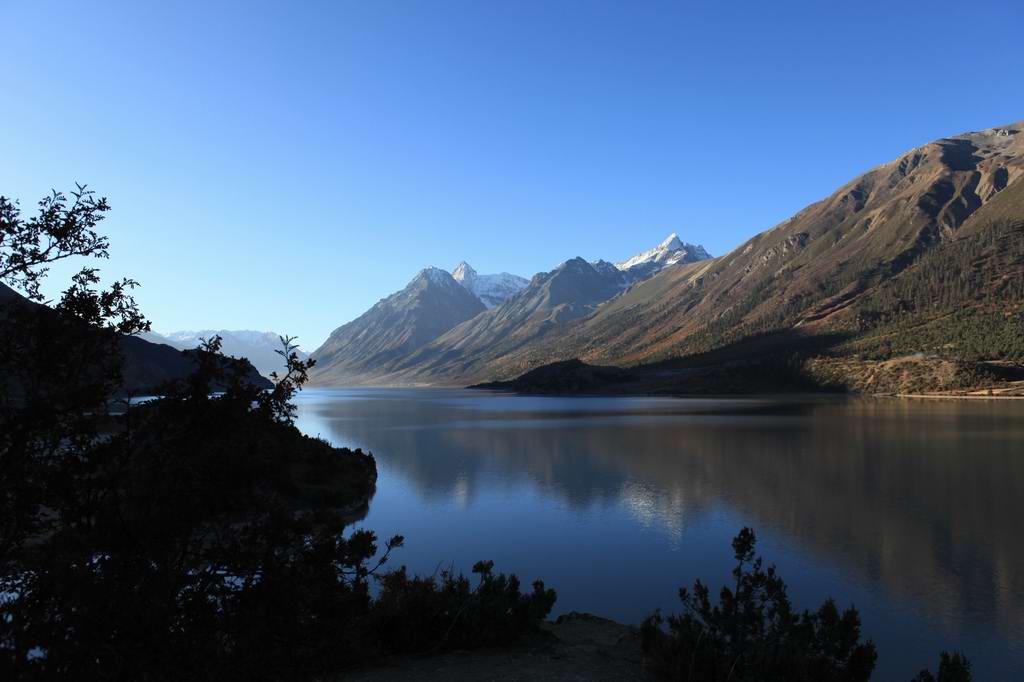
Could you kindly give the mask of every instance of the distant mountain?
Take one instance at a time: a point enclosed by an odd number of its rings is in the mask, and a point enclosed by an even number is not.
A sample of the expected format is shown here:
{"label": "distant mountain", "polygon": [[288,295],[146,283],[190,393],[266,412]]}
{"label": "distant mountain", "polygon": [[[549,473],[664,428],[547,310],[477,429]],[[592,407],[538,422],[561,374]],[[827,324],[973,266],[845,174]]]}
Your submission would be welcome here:
{"label": "distant mountain", "polygon": [[690,263],[708,259],[712,256],[701,246],[682,242],[676,234],[672,233],[660,244],[654,248],[636,255],[626,260],[615,264],[618,269],[626,273],[628,278],[631,282],[640,281],[652,276],[664,268],[672,265]]}
{"label": "distant mountain", "polygon": [[[268,377],[273,372],[281,373],[285,367],[284,359],[275,351],[282,350],[280,335],[274,332],[267,332],[247,330],[225,330],[176,331],[161,335],[153,333],[143,337],[151,341],[164,343],[180,349],[191,349],[199,347],[203,339],[209,339],[216,335],[222,338],[222,352],[226,355],[248,359],[261,374]],[[300,359],[306,359],[309,355],[300,349],[297,353]]]}
{"label": "distant mountain", "polygon": [[358,318],[334,330],[326,342],[311,355],[317,362],[310,377],[314,383],[351,385],[370,382],[391,370],[395,364],[459,324],[485,311],[485,307],[481,300],[444,270],[431,267],[423,270],[402,290],[383,299]]}
{"label": "distant mountain", "polygon": [[[183,351],[168,344],[156,343],[138,336],[126,336],[121,338],[121,347],[125,360],[123,369],[124,389],[127,393],[137,394],[152,391],[168,381],[183,379],[193,371],[196,365],[194,355],[195,351]],[[30,301],[6,285],[0,284],[0,324],[5,323],[2,317],[2,308],[7,305],[20,305],[31,306],[46,315],[45,306]],[[260,387],[271,388],[272,384],[265,378],[257,373],[250,363],[240,360],[241,366],[249,381]],[[146,334],[150,339],[154,336]]]}
{"label": "distant mountain", "polygon": [[[181,350],[168,345],[152,343],[144,339],[135,336],[122,338],[122,347],[125,357],[124,377],[126,391],[133,393],[148,392],[168,381],[183,379],[193,372],[196,366],[195,356],[196,350]],[[273,384],[264,376],[243,356],[230,362],[238,362],[250,383],[261,388],[272,388]]]}
{"label": "distant mountain", "polygon": [[565,323],[591,314],[601,304],[619,294],[626,285],[626,275],[604,260],[593,265],[578,257],[565,262],[552,271],[536,275],[524,289],[503,303],[456,326],[420,349],[390,364],[387,372],[373,377],[373,382],[391,384],[416,384],[420,383],[453,384],[465,383],[466,378],[487,378],[495,371],[495,363],[502,365],[514,357],[516,350],[536,342]]}
{"label": "distant mountain", "polygon": [[452,273],[453,278],[479,298],[486,308],[492,308],[504,302],[524,288],[529,284],[529,280],[519,276],[504,272],[498,274],[480,275],[466,262],[462,260]]}
{"label": "distant mountain", "polygon": [[[450,278],[480,299],[487,312],[467,317],[443,329],[454,317],[448,317],[416,337],[416,341],[399,345],[382,342],[392,336],[401,338],[410,319],[404,318],[374,334],[368,344],[363,327],[389,318],[384,314],[397,306],[397,294],[382,301],[362,317],[336,331],[322,348],[313,354],[320,364],[313,372],[313,383],[419,384],[424,383],[463,383],[465,377],[486,380],[499,364],[518,368],[514,357],[520,349],[527,348],[557,326],[593,313],[599,305],[620,294],[625,288],[667,267],[708,256],[703,248],[682,243],[674,234],[657,247],[630,260],[628,267],[601,260],[590,263],[581,258],[570,259],[552,271],[536,275],[529,281],[511,274],[480,275],[464,261],[457,266]],[[441,281],[448,274],[432,269]],[[415,320],[420,321],[427,314],[422,309]],[[330,368],[320,358],[329,359]],[[432,339],[426,337],[440,329]]]}
{"label": "distant mountain", "polygon": [[187,346],[176,343],[166,336],[157,332],[150,331],[138,334],[138,337],[150,343],[161,345],[167,345],[179,350],[185,350],[195,346]]}

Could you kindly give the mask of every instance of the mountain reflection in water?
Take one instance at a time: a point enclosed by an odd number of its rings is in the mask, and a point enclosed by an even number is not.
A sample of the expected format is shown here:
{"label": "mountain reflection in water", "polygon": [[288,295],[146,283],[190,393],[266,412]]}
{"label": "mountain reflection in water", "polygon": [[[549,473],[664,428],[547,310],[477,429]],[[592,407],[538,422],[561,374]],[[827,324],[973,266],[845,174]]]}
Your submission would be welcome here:
{"label": "mountain reflection in water", "polygon": [[410,540],[396,560],[421,573],[451,562],[464,571],[474,559],[493,558],[500,570],[514,570],[525,580],[541,578],[560,592],[556,611],[585,610],[636,623],[654,608],[677,609],[676,588],[700,578],[717,589],[731,570],[730,539],[743,524],[756,528],[767,560],[777,562],[797,601],[810,608],[830,596],[861,609],[865,632],[879,642],[878,679],[906,679],[935,660],[941,648],[962,648],[974,660],[977,679],[1010,679],[1024,675],[1024,545],[1020,541],[1020,513],[1024,496],[1024,403],[991,401],[688,399],[515,397],[465,391],[374,389],[305,391],[300,399],[299,427],[339,444],[373,451],[382,473],[364,525],[384,535],[403,532]]}

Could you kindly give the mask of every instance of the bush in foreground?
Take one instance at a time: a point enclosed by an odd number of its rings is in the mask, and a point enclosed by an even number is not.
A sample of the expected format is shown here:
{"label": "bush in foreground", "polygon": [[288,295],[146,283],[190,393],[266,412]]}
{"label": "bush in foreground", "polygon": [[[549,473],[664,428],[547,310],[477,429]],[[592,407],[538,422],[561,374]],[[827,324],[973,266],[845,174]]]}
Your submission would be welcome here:
{"label": "bush in foreground", "polygon": [[971,682],[972,678],[970,662],[964,655],[958,652],[953,653],[943,652],[940,657],[937,677],[928,670],[924,670],[916,676],[912,682]]}
{"label": "bush in foreground", "polygon": [[556,600],[556,593],[539,581],[534,582],[532,592],[523,594],[517,577],[493,573],[493,561],[484,561],[476,563],[472,572],[480,577],[478,587],[471,588],[469,579],[448,570],[442,571],[439,577],[409,577],[404,568],[385,574],[381,580],[382,591],[375,603],[374,627],[386,648],[393,651],[426,652],[446,647],[468,649],[514,641],[524,634],[534,632],[550,612]]}
{"label": "bush in foreground", "polygon": [[[852,607],[841,612],[830,598],[815,612],[795,612],[788,597],[786,587],[773,565],[765,568],[763,559],[755,555],[756,536],[750,528],[743,528],[732,543],[737,564],[733,571],[734,586],[721,588],[717,605],[712,603],[709,589],[698,580],[691,591],[683,587],[679,594],[685,611],[680,615],[671,615],[666,619],[657,611],[641,625],[642,647],[658,671],[672,679],[691,682],[862,682],[870,679],[878,657],[872,640],[861,642],[861,625],[858,611]],[[962,654],[941,653],[938,678],[925,669],[911,682],[971,682],[970,663]]]}
{"label": "bush in foreground", "polygon": [[648,618],[641,627],[643,648],[660,670],[679,680],[710,682],[730,680],[737,682],[752,681],[860,682],[870,678],[876,659],[875,646],[870,640],[862,644],[859,615],[853,607],[840,612],[833,601],[828,600],[815,612],[795,612],[787,595],[786,587],[773,566],[765,567],[761,558],[755,556],[755,534],[749,529],[743,529],[733,542],[737,567],[733,570],[734,586],[721,588],[718,604],[712,604],[709,589],[698,580],[691,591],[685,588],[679,591],[685,612],[667,617],[668,633],[662,626],[665,621],[658,612]]}

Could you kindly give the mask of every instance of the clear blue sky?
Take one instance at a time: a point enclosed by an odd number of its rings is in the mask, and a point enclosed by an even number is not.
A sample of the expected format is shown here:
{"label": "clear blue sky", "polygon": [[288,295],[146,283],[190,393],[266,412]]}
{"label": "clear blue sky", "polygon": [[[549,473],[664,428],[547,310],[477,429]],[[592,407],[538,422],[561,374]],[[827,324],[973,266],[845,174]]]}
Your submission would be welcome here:
{"label": "clear blue sky", "polygon": [[1024,119],[1024,2],[743,3],[502,1],[360,2],[0,2],[4,47],[0,71],[0,192],[30,207],[46,191],[84,181],[108,196],[115,210],[105,225],[114,245],[106,276],[132,275],[144,285],[137,295],[157,330],[212,327],[268,329],[298,334],[308,349],[430,264],[451,269],[464,258],[481,272],[505,270],[528,276],[571,257],[619,259],[657,243],[671,230],[719,255],[825,195],[856,174],[933,138]]}

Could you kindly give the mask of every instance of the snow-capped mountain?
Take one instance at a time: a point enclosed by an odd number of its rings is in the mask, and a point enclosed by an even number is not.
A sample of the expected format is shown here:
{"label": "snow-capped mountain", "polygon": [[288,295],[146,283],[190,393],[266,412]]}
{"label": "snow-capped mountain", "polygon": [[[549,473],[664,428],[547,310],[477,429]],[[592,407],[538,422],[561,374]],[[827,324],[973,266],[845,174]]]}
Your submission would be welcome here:
{"label": "snow-capped mountain", "polygon": [[614,264],[618,269],[626,273],[631,280],[643,279],[651,276],[665,267],[681,263],[689,263],[707,259],[711,257],[702,246],[690,244],[681,241],[676,233],[672,233],[657,247],[633,256],[627,260]]}
{"label": "snow-capped mountain", "polygon": [[[387,374],[369,377],[368,383],[394,383],[411,385],[422,382],[447,382],[449,376],[458,376],[457,383],[467,383],[489,376],[493,361],[500,361],[566,323],[585,317],[621,292],[625,286],[626,274],[607,262],[589,263],[580,256],[564,262],[553,270],[536,274],[526,287],[501,304],[481,312],[454,327],[411,354],[392,364]],[[317,373],[314,381],[327,383],[335,378]],[[467,297],[473,296],[469,291],[464,291]]]}
{"label": "snow-capped mountain", "polygon": [[334,330],[322,346],[312,356],[318,362],[312,373],[314,382],[338,385],[359,385],[386,376],[412,354],[457,325],[485,311],[483,302],[465,287],[456,282],[448,272],[435,267],[429,267],[420,271],[405,288],[379,301],[364,314]]}
{"label": "snow-capped mountain", "polygon": [[590,263],[592,267],[600,273],[607,275],[619,273],[620,269],[616,265],[604,260],[598,260]]}
{"label": "snow-capped mountain", "polygon": [[[286,368],[283,359],[275,351],[282,348],[278,333],[247,330],[200,330],[198,331],[178,331],[157,335],[153,332],[147,340],[165,343],[174,347],[185,350],[198,347],[204,339],[209,339],[216,335],[222,338],[222,351],[225,355],[247,358],[260,373],[267,377],[273,371],[280,373]],[[309,356],[300,349],[297,353],[301,360]]]}
{"label": "snow-capped mountain", "polygon": [[492,308],[502,303],[523,289],[529,284],[529,280],[522,277],[505,272],[496,274],[480,275],[467,263],[463,261],[452,271],[452,277],[463,286],[479,298],[486,308]]}
{"label": "snow-capped mountain", "polygon": [[618,264],[602,260],[589,262],[580,257],[569,259],[551,271],[538,273],[531,280],[508,273],[481,275],[463,260],[449,273],[433,266],[424,269],[402,290],[383,299],[358,318],[336,329],[312,356],[317,362],[310,379],[318,385],[404,385],[445,383],[458,376],[457,382],[488,378],[494,361],[512,358],[520,347],[526,348],[562,325],[594,313],[598,308],[669,265],[709,258],[704,248],[682,243],[674,233],[657,247]]}

